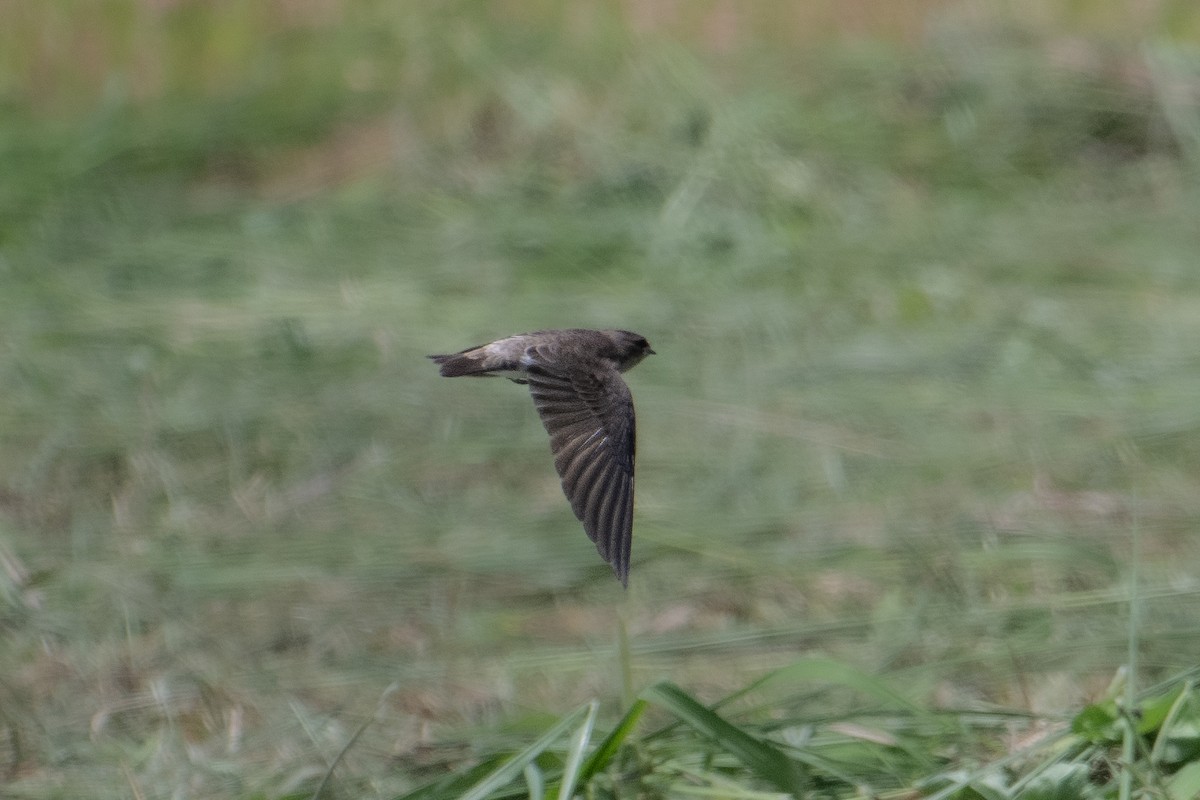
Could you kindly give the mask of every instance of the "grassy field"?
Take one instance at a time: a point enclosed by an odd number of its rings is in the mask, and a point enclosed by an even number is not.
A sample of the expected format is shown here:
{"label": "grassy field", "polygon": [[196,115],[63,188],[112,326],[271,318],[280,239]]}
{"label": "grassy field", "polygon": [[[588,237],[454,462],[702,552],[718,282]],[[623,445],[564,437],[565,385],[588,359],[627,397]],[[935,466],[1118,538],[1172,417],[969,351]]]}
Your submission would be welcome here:
{"label": "grassy field", "polygon": [[[0,798],[530,797],[579,776],[590,797],[914,797],[1004,798],[1187,797],[1200,789],[1200,536],[1200,17],[1190,4],[1014,3],[1001,15],[980,4],[628,4],[355,2],[6,3],[0,60]],[[521,331],[554,326],[625,327],[646,335],[658,353],[628,375],[638,409],[638,496],[631,587],[623,593],[569,511],[526,390],[503,381],[443,381],[425,357]]]}

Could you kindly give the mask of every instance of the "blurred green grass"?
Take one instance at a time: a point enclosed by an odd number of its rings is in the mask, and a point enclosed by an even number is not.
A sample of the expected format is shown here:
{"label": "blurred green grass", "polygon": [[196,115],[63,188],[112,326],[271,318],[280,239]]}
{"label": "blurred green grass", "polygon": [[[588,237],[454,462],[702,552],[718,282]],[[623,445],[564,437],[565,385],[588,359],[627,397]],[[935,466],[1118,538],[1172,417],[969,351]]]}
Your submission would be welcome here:
{"label": "blurred green grass", "polygon": [[[726,692],[813,651],[894,676],[931,705],[1063,712],[1098,694],[1124,659],[1132,527],[1142,530],[1142,660],[1149,681],[1197,662],[1199,275],[1195,13],[1179,2],[1134,26],[1101,3],[1023,19],[917,7],[888,35],[846,12],[846,33],[831,35],[839,14],[765,3],[741,14],[706,5],[660,18],[649,3],[576,10],[563,4],[162,4],[21,4],[4,32],[0,150],[0,413],[5,437],[0,469],[0,737],[14,796],[113,796],[191,786],[195,796],[278,796],[309,790],[388,685],[398,687],[339,771],[346,790],[392,796],[425,770],[461,760],[593,696],[614,714],[622,693],[665,677],[703,697]],[[523,330],[563,325],[624,326],[646,334],[660,354],[629,375],[639,412],[639,484],[632,585],[623,596],[564,504],[529,397],[511,384],[442,382],[422,356]],[[615,618],[630,626],[634,687],[622,687]]]}

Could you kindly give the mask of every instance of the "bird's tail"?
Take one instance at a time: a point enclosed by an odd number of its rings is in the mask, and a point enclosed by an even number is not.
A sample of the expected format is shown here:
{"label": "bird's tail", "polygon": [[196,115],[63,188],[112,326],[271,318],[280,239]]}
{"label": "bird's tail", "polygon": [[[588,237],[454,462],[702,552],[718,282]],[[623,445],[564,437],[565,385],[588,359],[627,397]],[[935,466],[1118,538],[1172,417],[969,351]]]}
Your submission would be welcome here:
{"label": "bird's tail", "polygon": [[445,377],[474,376],[488,376],[498,368],[502,369],[505,365],[496,363],[496,359],[487,357],[485,347],[473,348],[455,354],[433,355],[427,356],[440,366],[440,374]]}
{"label": "bird's tail", "polygon": [[459,354],[447,354],[443,355],[429,355],[430,359],[440,366],[440,375],[447,377],[453,377],[483,374],[487,371],[478,360],[469,358]]}

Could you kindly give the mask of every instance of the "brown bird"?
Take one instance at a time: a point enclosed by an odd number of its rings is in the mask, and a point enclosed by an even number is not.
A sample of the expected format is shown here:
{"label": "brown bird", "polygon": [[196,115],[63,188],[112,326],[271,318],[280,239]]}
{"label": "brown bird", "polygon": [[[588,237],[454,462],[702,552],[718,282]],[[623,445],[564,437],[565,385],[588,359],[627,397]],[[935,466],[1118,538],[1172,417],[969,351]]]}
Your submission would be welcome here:
{"label": "brown bird", "polygon": [[540,418],[550,437],[555,464],[565,496],[602,558],[608,562],[623,586],[627,585],[631,548],[634,497],[635,415],[631,392],[620,375],[655,352],[643,336],[626,330],[561,329],[519,334],[453,354],[428,356],[440,366],[442,376],[504,376],[517,383],[528,385]]}

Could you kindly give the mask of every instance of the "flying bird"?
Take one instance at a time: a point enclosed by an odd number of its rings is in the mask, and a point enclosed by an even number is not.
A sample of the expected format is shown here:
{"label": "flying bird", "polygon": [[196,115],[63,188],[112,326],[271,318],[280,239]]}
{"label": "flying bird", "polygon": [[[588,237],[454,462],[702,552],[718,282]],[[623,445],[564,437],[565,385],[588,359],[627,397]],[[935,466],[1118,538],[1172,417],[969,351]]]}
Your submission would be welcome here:
{"label": "flying bird", "polygon": [[627,586],[631,549],[634,496],[635,416],[632,395],[621,374],[655,352],[643,336],[624,330],[561,329],[518,334],[453,354],[428,356],[440,366],[441,376],[502,376],[520,384],[527,384],[543,425],[550,436],[555,465],[564,492],[585,531],[623,585]]}

